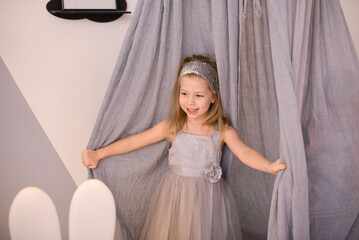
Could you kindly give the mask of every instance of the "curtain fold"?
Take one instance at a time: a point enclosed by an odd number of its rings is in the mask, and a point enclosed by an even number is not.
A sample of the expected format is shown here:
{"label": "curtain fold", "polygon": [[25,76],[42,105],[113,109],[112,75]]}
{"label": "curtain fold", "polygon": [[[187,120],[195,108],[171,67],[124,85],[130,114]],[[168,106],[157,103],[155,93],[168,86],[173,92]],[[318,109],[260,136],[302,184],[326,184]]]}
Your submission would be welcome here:
{"label": "curtain fold", "polygon": [[274,190],[269,225],[268,239],[359,239],[356,221],[359,209],[359,151],[355,145],[359,139],[359,96],[359,69],[358,60],[339,2],[335,0],[290,1],[285,4],[281,1],[271,0],[269,4],[270,31],[274,73],[276,82],[280,116],[281,146],[281,157],[287,162],[289,169],[277,179]]}
{"label": "curtain fold", "polygon": [[[278,108],[275,83],[273,71],[268,24],[267,1],[248,1],[243,10],[241,39],[240,50],[240,76],[237,88],[238,98],[236,102],[238,111],[238,126],[237,130],[240,137],[246,144],[255,149],[270,160],[275,160],[279,158],[279,127]],[[229,176],[229,183],[237,201],[237,207],[239,211],[243,237],[245,239],[266,239],[267,237],[270,204],[275,176],[252,169],[236,159],[232,163]]]}

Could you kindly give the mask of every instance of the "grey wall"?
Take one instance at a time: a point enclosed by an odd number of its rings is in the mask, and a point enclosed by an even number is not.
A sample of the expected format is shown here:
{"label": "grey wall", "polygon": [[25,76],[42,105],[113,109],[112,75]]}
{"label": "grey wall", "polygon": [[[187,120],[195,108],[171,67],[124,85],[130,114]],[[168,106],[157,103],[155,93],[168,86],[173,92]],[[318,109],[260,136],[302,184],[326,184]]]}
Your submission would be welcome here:
{"label": "grey wall", "polygon": [[[13,199],[20,190],[27,186],[35,186],[44,190],[53,200],[58,212],[61,227],[62,239],[68,239],[68,215],[70,203],[73,194],[76,189],[76,185],[60,159],[20,91],[1,57],[0,58],[0,164],[0,240],[10,239],[8,227],[8,218],[9,208]],[[30,77],[27,81],[31,81]],[[57,111],[54,107],[53,111]]]}

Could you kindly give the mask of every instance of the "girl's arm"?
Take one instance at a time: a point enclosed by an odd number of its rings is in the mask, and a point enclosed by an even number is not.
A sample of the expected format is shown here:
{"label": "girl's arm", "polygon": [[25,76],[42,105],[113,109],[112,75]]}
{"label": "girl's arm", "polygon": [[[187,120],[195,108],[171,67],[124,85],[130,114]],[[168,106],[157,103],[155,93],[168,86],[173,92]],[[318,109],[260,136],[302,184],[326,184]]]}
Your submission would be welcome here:
{"label": "girl's arm", "polygon": [[282,164],[279,159],[273,163],[264,157],[259,153],[251,148],[241,141],[235,129],[231,127],[227,127],[223,132],[223,140],[228,146],[233,153],[245,164],[255,169],[270,173],[276,175],[278,174],[278,171],[286,169],[286,164]]}
{"label": "girl's arm", "polygon": [[91,168],[96,168],[100,160],[109,156],[121,154],[129,152],[143,147],[160,141],[167,137],[165,129],[166,120],[157,124],[152,128],[143,132],[121,139],[105,147],[101,148],[97,150],[93,150],[87,149],[82,152],[82,162],[84,166]]}

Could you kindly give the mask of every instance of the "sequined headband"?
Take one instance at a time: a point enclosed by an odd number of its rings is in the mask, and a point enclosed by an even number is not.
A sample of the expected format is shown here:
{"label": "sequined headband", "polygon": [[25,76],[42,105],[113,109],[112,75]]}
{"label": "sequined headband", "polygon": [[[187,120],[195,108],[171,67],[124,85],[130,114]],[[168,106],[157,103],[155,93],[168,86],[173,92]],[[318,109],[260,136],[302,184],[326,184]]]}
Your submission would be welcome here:
{"label": "sequined headband", "polygon": [[218,94],[217,74],[215,69],[208,64],[204,62],[198,61],[192,61],[187,63],[183,66],[183,67],[180,73],[180,77],[187,74],[194,74],[201,77],[206,80],[210,88],[214,94]]}

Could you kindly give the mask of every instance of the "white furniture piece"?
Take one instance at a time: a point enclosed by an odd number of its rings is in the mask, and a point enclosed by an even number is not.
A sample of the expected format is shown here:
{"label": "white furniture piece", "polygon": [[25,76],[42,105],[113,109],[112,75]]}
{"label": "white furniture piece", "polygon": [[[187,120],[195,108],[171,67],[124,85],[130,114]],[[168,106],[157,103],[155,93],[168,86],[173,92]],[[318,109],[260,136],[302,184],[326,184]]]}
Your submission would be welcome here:
{"label": "white furniture piece", "polygon": [[94,179],[86,181],[80,185],[74,194],[71,202],[69,216],[69,240],[97,240],[99,239],[104,240],[113,240],[115,231],[116,213],[115,202],[112,193],[102,181]]}
{"label": "white furniture piece", "polygon": [[60,226],[56,209],[54,204],[50,197],[42,190],[36,187],[26,187],[19,192],[14,199],[11,205],[9,215],[9,225],[10,235],[12,240],[61,240]]}
{"label": "white furniture piece", "polygon": [[66,9],[112,9],[112,10],[116,9],[116,0],[63,0],[63,8]]}

